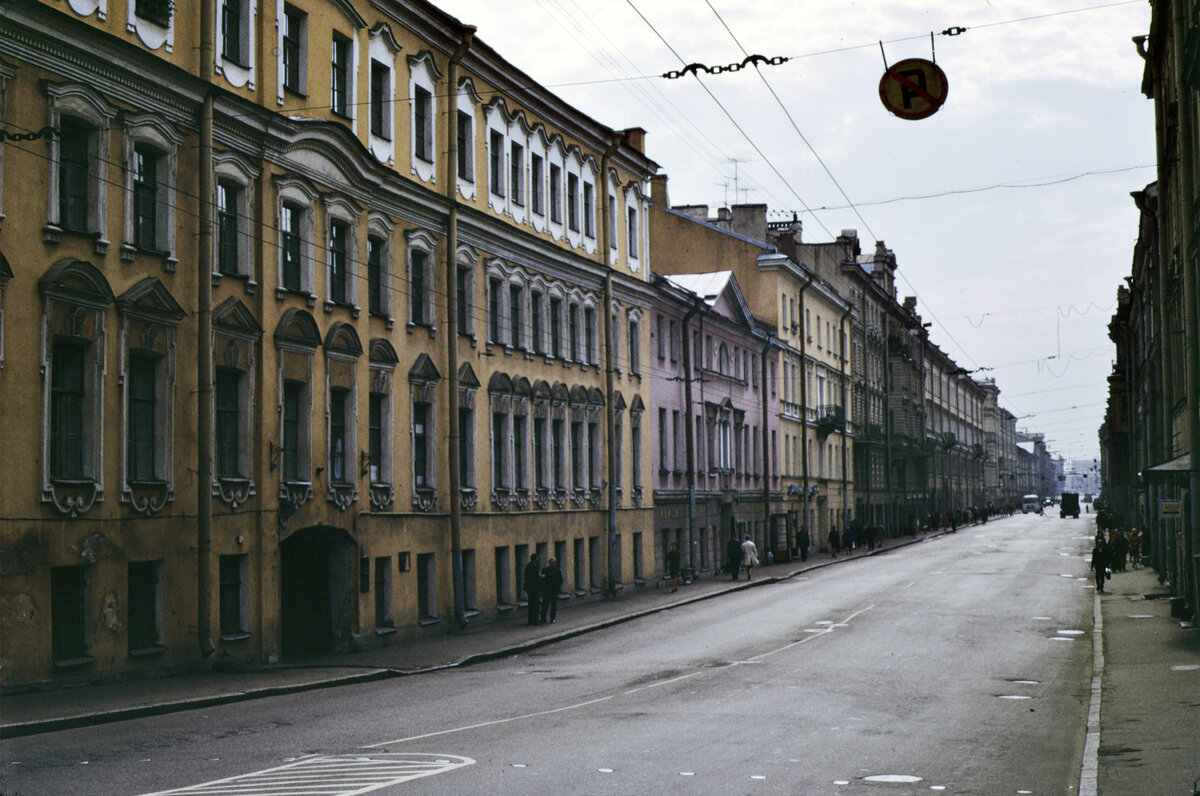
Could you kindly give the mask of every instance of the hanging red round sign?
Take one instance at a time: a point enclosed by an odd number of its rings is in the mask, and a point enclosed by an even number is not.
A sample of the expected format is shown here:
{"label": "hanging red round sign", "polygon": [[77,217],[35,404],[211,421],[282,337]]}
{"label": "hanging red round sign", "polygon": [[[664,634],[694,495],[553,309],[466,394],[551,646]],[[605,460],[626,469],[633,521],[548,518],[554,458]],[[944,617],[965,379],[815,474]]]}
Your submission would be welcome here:
{"label": "hanging red round sign", "polygon": [[925,59],[911,58],[900,61],[888,68],[880,80],[879,93],[884,106],[893,114],[903,119],[914,120],[927,118],[937,111],[945,102],[948,94],[948,83],[944,71],[934,63]]}

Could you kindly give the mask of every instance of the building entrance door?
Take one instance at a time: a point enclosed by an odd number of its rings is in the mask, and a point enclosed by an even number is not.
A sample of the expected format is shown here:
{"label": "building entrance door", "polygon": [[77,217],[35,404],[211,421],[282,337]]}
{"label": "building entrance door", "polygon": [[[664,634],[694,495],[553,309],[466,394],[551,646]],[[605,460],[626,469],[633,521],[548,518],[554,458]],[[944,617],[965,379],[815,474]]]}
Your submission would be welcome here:
{"label": "building entrance door", "polygon": [[313,527],[299,530],[283,541],[281,548],[281,577],[280,598],[282,655],[286,660],[346,649],[351,638],[351,621],[354,592],[352,585],[352,565],[356,546],[350,536],[341,530],[325,527]]}

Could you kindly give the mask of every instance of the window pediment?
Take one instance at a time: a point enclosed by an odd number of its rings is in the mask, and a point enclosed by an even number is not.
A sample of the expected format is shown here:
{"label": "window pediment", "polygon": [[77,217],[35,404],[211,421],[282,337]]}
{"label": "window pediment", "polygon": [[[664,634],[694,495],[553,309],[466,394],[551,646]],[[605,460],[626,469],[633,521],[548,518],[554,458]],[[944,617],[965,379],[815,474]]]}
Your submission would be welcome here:
{"label": "window pediment", "polygon": [[187,314],[161,282],[156,277],[146,277],[124,292],[116,301],[119,311],[124,314],[155,322],[176,326]]}
{"label": "window pediment", "polygon": [[289,308],[282,316],[276,328],[274,336],[276,343],[290,343],[314,350],[321,345],[321,339],[317,325],[311,315],[304,311],[296,308]]}
{"label": "window pediment", "polygon": [[328,353],[336,353],[355,358],[361,356],[363,349],[354,327],[345,323],[335,323],[330,329],[325,338],[324,345]]}
{"label": "window pediment", "polygon": [[473,369],[469,363],[463,363],[459,371],[458,379],[460,388],[473,390],[478,389],[481,385]]}
{"label": "window pediment", "polygon": [[409,372],[409,378],[411,383],[432,383],[440,381],[441,377],[440,373],[430,357],[426,353],[421,353],[412,367]]}
{"label": "window pediment", "polygon": [[79,303],[93,308],[102,309],[110,305],[116,299],[107,281],[101,272],[89,262],[70,258],[66,258],[54,263],[38,281],[39,290],[44,297]]}
{"label": "window pediment", "polygon": [[374,364],[386,365],[394,367],[399,361],[398,355],[390,342],[383,338],[374,338],[370,340],[369,349],[369,361]]}
{"label": "window pediment", "polygon": [[241,337],[251,336],[256,339],[261,335],[262,329],[254,315],[239,299],[229,297],[213,310],[213,325],[215,329],[227,333],[231,333]]}
{"label": "window pediment", "polygon": [[431,82],[439,81],[443,78],[443,74],[437,65],[431,51],[427,50],[423,50],[416,54],[408,56],[409,71],[415,73],[419,70],[424,71],[427,80]]}

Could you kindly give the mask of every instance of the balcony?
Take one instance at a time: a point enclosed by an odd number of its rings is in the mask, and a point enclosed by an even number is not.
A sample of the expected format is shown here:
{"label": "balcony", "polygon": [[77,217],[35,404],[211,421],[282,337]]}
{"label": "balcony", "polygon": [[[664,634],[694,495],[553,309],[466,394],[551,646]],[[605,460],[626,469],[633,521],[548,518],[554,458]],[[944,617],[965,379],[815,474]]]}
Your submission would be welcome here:
{"label": "balcony", "polygon": [[819,437],[826,437],[831,433],[835,431],[843,431],[845,424],[845,419],[843,407],[831,407],[824,412],[816,421],[816,431]]}

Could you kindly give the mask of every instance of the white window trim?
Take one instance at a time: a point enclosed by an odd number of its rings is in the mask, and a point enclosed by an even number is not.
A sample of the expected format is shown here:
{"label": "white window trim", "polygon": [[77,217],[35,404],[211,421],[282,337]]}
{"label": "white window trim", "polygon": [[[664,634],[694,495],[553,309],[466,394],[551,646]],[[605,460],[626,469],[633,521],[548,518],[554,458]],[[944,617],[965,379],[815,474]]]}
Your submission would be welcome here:
{"label": "white window trim", "polygon": [[[419,54],[407,56],[410,75],[408,91],[409,102],[410,158],[410,172],[423,182],[436,184],[438,141],[438,83],[443,77],[429,50],[422,50]],[[427,150],[429,160],[417,158],[416,138],[422,132],[415,129],[416,87],[419,86],[429,93],[429,111],[426,118]]]}
{"label": "white window trim", "polygon": [[158,182],[156,189],[156,224],[155,241],[157,249],[165,253],[164,269],[171,274],[177,266],[175,209],[177,202],[175,190],[178,165],[178,148],[185,139],[177,131],[150,115],[126,117],[123,124],[124,140],[124,212],[124,242],[121,247],[121,259],[130,263],[139,251],[135,243],[134,150],[137,144],[149,145],[159,152],[157,172]]}
{"label": "white window trim", "polygon": [[[383,312],[388,329],[394,328],[395,316],[393,297],[395,292],[393,275],[394,249],[393,235],[395,228],[394,222],[386,216],[377,212],[368,212],[367,227],[368,247],[372,239],[382,241],[383,247],[380,265],[380,293]],[[355,264],[355,270],[361,268],[369,305],[369,276],[367,272],[367,258],[364,257],[361,265]]]}
{"label": "white window trim", "polygon": [[[252,446],[249,442],[250,430],[253,426],[256,377],[256,356],[261,337],[261,330],[253,314],[240,301],[231,297],[213,310],[213,370],[211,377],[215,383],[217,362],[242,372],[239,401],[239,430],[248,443],[239,446],[239,470],[243,475],[239,478],[222,476],[213,468],[212,494],[234,509],[255,495],[255,485]],[[212,409],[214,434],[216,406],[214,399]]]}
{"label": "white window trim", "polygon": [[[500,98],[487,105],[484,116],[483,143],[485,154],[484,167],[488,205],[494,212],[501,214],[509,214],[509,131],[514,119],[508,111],[504,100]],[[500,163],[498,172],[498,184],[493,178],[493,159],[498,145]],[[493,140],[494,134],[500,136],[498,141]]]}
{"label": "white window trim", "polygon": [[[358,303],[358,289],[359,271],[364,267],[360,264],[359,251],[359,224],[360,210],[344,197],[326,195],[323,199],[325,222],[325,298],[323,304],[324,311],[329,314],[337,307],[348,307],[353,318],[359,317],[361,309]],[[344,302],[334,302],[333,297],[333,277],[331,235],[334,222],[348,226],[346,246],[346,282]]]}
{"label": "white window trim", "polygon": [[255,37],[256,29],[257,3],[250,0],[242,0],[241,40],[241,49],[247,63],[246,65],[239,64],[224,57],[222,43],[224,30],[223,9],[219,0],[215,9],[215,58],[214,71],[218,74],[223,75],[231,87],[254,90],[256,77],[256,42]]}
{"label": "white window trim", "polygon": [[[175,332],[178,325],[187,315],[161,283],[153,277],[147,277],[132,287],[116,300],[120,319],[118,350],[119,373],[118,378],[121,400],[121,444],[120,448],[121,502],[130,504],[137,511],[148,516],[162,509],[174,499],[174,427],[176,380],[176,353]],[[128,478],[128,447],[129,367],[132,350],[134,348],[155,350],[162,358],[155,375],[155,478],[162,482],[161,489],[139,490]],[[131,341],[131,325],[134,321],[144,324],[141,338]],[[157,337],[161,334],[165,336],[160,347]]]}
{"label": "white window trim", "polygon": [[[594,158],[590,156],[585,159],[581,175],[581,189],[580,206],[582,241],[584,250],[590,254],[595,254],[598,248],[599,228],[599,214],[600,194],[597,188],[598,179],[600,170]],[[592,205],[590,215],[585,200],[587,191],[587,185],[591,188]],[[590,235],[588,231],[590,225]]]}
{"label": "white window trim", "polygon": [[[370,30],[368,50],[368,66],[377,61],[388,68],[388,84],[384,93],[384,128],[382,137],[371,130],[369,107],[367,128],[369,137],[369,148],[376,159],[389,165],[394,164],[396,131],[396,105],[395,101],[396,87],[397,57],[402,48],[393,36],[390,26],[380,21]],[[367,73],[367,80],[374,78],[370,68]],[[368,86],[369,97],[371,92]]]}
{"label": "white window trim", "polygon": [[[572,146],[564,158],[565,165],[563,175],[562,197],[563,203],[563,229],[567,242],[574,248],[581,248],[583,237],[582,231],[584,227],[583,218],[583,161],[578,148]],[[571,214],[570,209],[573,201],[576,211],[575,215],[576,229],[571,229]],[[575,178],[575,191],[571,191],[571,177]]]}
{"label": "white window trim", "polygon": [[[280,452],[278,464],[279,478],[279,499],[289,501],[294,508],[299,508],[314,497],[312,474],[312,415],[314,402],[313,363],[316,348],[295,342],[276,339],[277,377],[277,403],[276,407],[278,431],[277,445]],[[298,433],[297,448],[299,459],[299,471],[308,475],[306,479],[290,481],[285,478],[283,457],[284,439],[284,393],[286,356],[289,352],[303,357],[306,365],[305,383],[300,410],[300,428]]]}
{"label": "white window trim", "polygon": [[[325,432],[326,444],[325,459],[326,499],[341,511],[345,511],[358,500],[359,461],[357,439],[358,415],[358,396],[357,363],[359,356],[350,351],[348,346],[342,349],[330,348],[331,339],[326,339],[325,347]],[[333,455],[334,441],[332,433],[333,418],[332,411],[332,374],[336,363],[347,365],[351,373],[351,380],[346,402],[345,433],[344,439],[346,478],[339,482],[333,480]],[[331,330],[330,338],[336,334],[339,326],[348,330],[353,334],[353,329],[347,325],[340,324]]]}
{"label": "white window trim", "polygon": [[[392,505],[395,497],[394,475],[395,370],[397,363],[395,351],[385,339],[371,340],[369,362],[370,386],[369,394],[384,395],[384,406],[381,414],[380,433],[381,439],[380,470],[378,479],[371,479],[369,468],[367,474],[372,509],[382,511]],[[366,450],[369,451],[369,440]]]}
{"label": "white window trim", "polygon": [[[63,115],[79,119],[93,128],[89,143],[89,171],[88,188],[89,210],[87,234],[95,236],[94,252],[104,256],[110,243],[105,236],[107,232],[107,211],[110,127],[119,110],[90,88],[69,84],[58,84],[45,87],[48,100],[48,126],[59,129]],[[47,171],[47,223],[42,233],[45,243],[58,243],[63,232],[60,216],[60,188],[59,181],[60,139],[56,136],[49,139],[49,167]]]}
{"label": "white window trim", "polygon": [[[641,308],[633,307],[628,310],[626,321],[629,370],[631,375],[641,375],[642,363],[641,351],[642,323],[643,314]],[[635,324],[637,331],[636,340],[632,333]]]}
{"label": "white window trim", "polygon": [[[457,252],[456,261],[456,269],[462,269],[467,271],[467,278],[464,287],[466,291],[465,303],[466,313],[464,320],[464,328],[473,341],[478,337],[477,333],[476,266],[479,257],[470,246],[460,246]],[[456,334],[458,330],[453,330]]]}
{"label": "white window trim", "polygon": [[[479,119],[477,109],[483,102],[476,91],[473,82],[468,78],[462,78],[459,83],[459,91],[456,102],[457,110],[470,118],[471,128],[466,147],[467,163],[464,169],[470,174],[470,179],[465,179],[455,174],[459,194],[468,200],[476,199],[478,181],[477,158]],[[457,140],[452,144],[457,148]]]}
{"label": "white window trim", "polygon": [[127,5],[126,31],[136,34],[143,44],[151,50],[157,50],[165,46],[165,52],[173,53],[176,14],[172,11],[166,27],[162,26],[144,17],[140,17],[136,13],[137,0],[128,0]]}
{"label": "white window trim", "polygon": [[[91,264],[80,261],[60,260],[38,281],[43,300],[39,365],[42,377],[42,476],[41,503],[51,503],[61,513],[73,518],[85,513],[104,498],[103,448],[105,379],[107,364],[107,334],[105,326],[106,311],[115,299],[106,280]],[[69,306],[66,322],[77,330],[71,334],[80,335],[90,318],[92,334],[85,374],[88,403],[84,420],[84,471],[82,483],[75,485],[57,483],[51,476],[51,394],[55,329],[52,324],[57,305]],[[66,284],[57,276],[81,277],[88,285],[86,293]]]}
{"label": "white window trim", "polygon": [[[253,226],[254,199],[254,185],[261,172],[255,168],[244,158],[232,152],[217,152],[213,154],[214,172],[213,189],[217,191],[220,182],[233,183],[239,187],[240,193],[237,211],[238,253],[239,277],[244,277],[246,294],[251,295],[258,289],[254,277],[254,242],[258,236]],[[219,272],[218,256],[219,230],[214,223],[214,231],[212,272],[214,286],[218,285],[224,275]],[[214,195],[214,207],[218,198]]]}
{"label": "white window trim", "polygon": [[86,17],[95,14],[100,21],[105,21],[107,16],[107,0],[67,0],[71,8],[78,15]]}
{"label": "white window trim", "polygon": [[[436,303],[435,299],[436,251],[437,239],[430,233],[419,228],[405,232],[406,244],[406,277],[404,293],[406,297],[406,326],[408,333],[413,334],[418,327],[427,329],[431,338],[436,337],[437,329]],[[426,271],[424,281],[424,295],[420,300],[427,322],[422,324],[414,323],[411,310],[413,298],[411,294],[413,260],[411,255],[415,251],[420,251],[426,255]]]}
{"label": "white window trim", "polygon": [[[566,162],[566,150],[561,137],[556,136],[549,146],[545,163],[547,186],[545,191],[547,227],[554,240],[562,240],[566,234],[567,225],[566,178],[567,171]],[[551,165],[559,168],[558,201],[559,221],[553,221],[553,193],[551,183]]]}
{"label": "white window trim", "polygon": [[[440,375],[427,355],[421,354],[409,374],[410,393],[409,416],[409,437],[410,445],[409,468],[413,507],[425,513],[436,509],[438,492],[437,485],[438,461],[437,387],[440,382]],[[415,404],[419,402],[428,405],[425,436],[427,448],[426,459],[425,485],[418,488],[415,477],[416,441],[413,423]]]}
{"label": "white window trim", "polygon": [[319,194],[305,181],[296,177],[274,176],[276,191],[275,225],[276,229],[276,298],[281,301],[292,292],[283,288],[283,247],[281,243],[282,229],[282,211],[285,203],[298,206],[301,210],[300,293],[308,296],[308,307],[314,307],[316,302],[314,287],[315,226],[314,206]]}
{"label": "white window trim", "polygon": [[528,205],[530,222],[535,231],[544,232],[548,230],[549,216],[549,159],[548,155],[549,143],[543,127],[539,125],[528,139],[527,156],[531,165],[534,154],[542,159],[542,172],[539,182],[539,188],[541,196],[541,211],[534,208],[532,197],[532,164],[530,168],[529,198]]}
{"label": "white window trim", "polygon": [[[284,0],[276,0],[276,37],[277,105],[283,106],[287,91],[292,89],[285,89],[284,35],[286,28],[285,10],[288,3]],[[304,14],[300,45],[299,83],[298,93],[304,96],[308,95],[308,74],[309,38],[309,14],[297,6],[292,6]]]}

